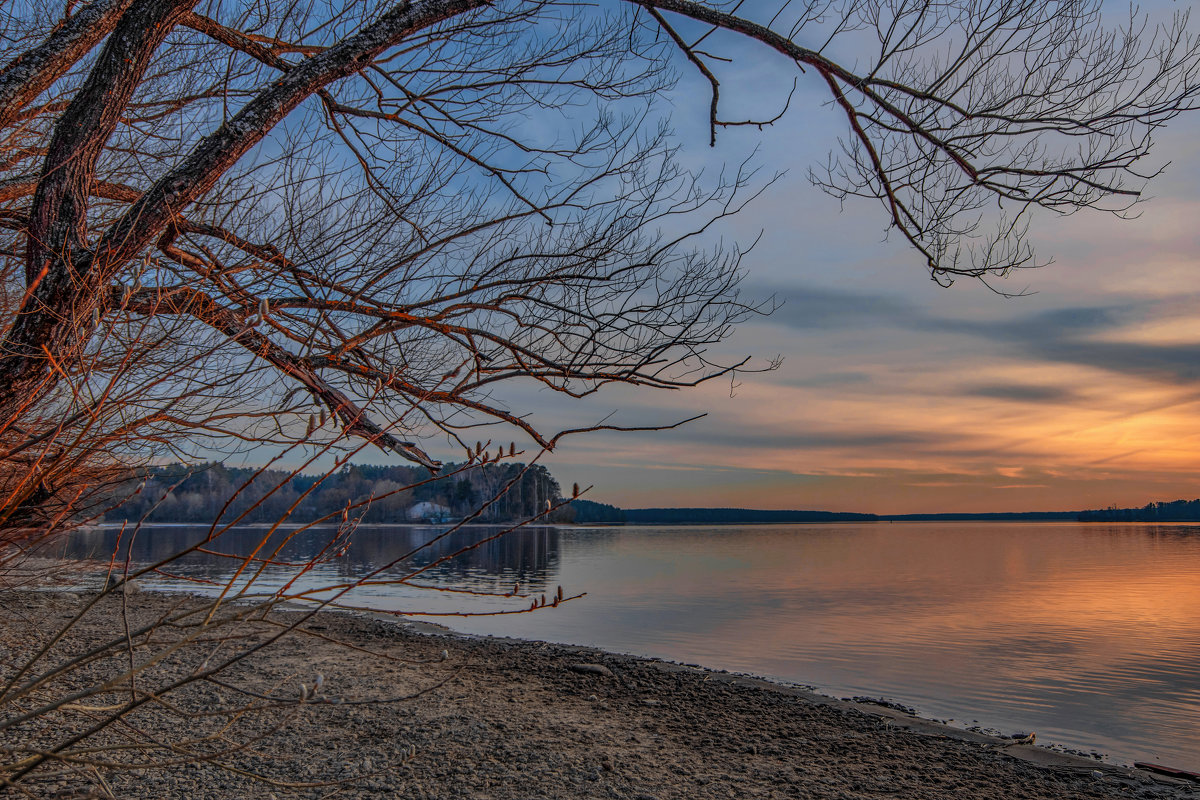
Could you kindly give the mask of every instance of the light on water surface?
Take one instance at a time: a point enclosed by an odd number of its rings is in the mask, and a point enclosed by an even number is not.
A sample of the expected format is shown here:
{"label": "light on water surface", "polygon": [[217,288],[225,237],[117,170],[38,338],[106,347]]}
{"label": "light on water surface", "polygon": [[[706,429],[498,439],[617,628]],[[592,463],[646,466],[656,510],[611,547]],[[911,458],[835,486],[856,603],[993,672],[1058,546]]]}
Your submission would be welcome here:
{"label": "light on water surface", "polygon": [[[523,530],[420,577],[425,582],[503,592],[519,582],[522,593],[587,592],[587,597],[536,613],[468,618],[435,617],[458,631],[584,644],[805,683],[832,694],[882,696],[916,707],[925,715],[1012,732],[1037,731],[1039,741],[1106,753],[1118,761],[1144,760],[1200,770],[1200,527],[1185,525],[1108,525],[1061,523],[871,523],[834,525]],[[361,527],[346,557],[321,567],[305,580],[308,586],[361,575],[435,533],[431,528]],[[388,610],[494,610],[529,604],[387,586],[358,589],[347,602]],[[138,548],[169,547],[197,534],[194,528],[149,528],[135,546],[134,559],[154,557]],[[229,566],[195,562],[186,569],[218,578]]]}

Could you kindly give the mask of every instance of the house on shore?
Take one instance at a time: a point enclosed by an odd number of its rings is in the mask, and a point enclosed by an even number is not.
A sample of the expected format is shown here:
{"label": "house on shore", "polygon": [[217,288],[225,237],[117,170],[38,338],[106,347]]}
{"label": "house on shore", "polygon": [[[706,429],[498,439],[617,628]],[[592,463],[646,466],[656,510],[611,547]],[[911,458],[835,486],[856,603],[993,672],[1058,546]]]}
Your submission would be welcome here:
{"label": "house on shore", "polygon": [[432,501],[421,501],[410,507],[406,513],[407,519],[411,522],[427,521],[432,522],[442,522],[450,520],[451,508]]}

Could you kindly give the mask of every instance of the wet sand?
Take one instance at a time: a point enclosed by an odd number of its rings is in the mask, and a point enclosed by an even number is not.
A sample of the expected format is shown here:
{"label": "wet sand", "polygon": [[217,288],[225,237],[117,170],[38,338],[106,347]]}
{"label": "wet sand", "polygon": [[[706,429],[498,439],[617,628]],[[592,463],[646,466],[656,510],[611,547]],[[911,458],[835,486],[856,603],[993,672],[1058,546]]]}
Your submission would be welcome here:
{"label": "wet sand", "polygon": [[[944,726],[887,707],[834,700],[801,689],[697,668],[567,646],[458,636],[427,626],[362,615],[329,612],[308,618],[277,610],[265,618],[230,605],[217,612],[238,618],[222,629],[238,637],[220,644],[190,624],[201,617],[190,617],[88,663],[81,673],[50,681],[27,699],[0,705],[2,718],[104,680],[130,663],[141,664],[184,634],[194,639],[139,673],[137,689],[146,697],[294,625],[292,633],[213,676],[144,703],[131,717],[90,740],[108,748],[68,765],[46,763],[21,780],[22,789],[37,797],[205,798],[282,797],[341,798],[605,798],[641,800],[676,798],[1026,798],[1198,797],[1200,786]],[[51,661],[80,653],[129,629],[203,605],[197,598],[140,593],[103,599],[82,621]],[[90,599],[84,596],[14,591],[3,596],[0,660],[6,677],[30,649]],[[82,730],[132,695],[119,689],[81,700],[66,710],[0,732],[1,774],[12,777],[12,763],[52,746],[67,729]],[[146,760],[182,762],[163,768],[141,769]],[[87,759],[132,768],[85,767]],[[208,710],[237,708],[244,713],[211,715]]]}

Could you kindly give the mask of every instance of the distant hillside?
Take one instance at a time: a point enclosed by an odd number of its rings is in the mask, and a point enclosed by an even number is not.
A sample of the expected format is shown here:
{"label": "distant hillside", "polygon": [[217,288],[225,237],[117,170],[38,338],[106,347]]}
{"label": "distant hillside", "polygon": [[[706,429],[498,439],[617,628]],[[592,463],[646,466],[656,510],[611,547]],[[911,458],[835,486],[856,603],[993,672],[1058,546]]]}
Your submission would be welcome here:
{"label": "distant hillside", "polygon": [[1170,502],[1154,502],[1140,508],[1122,508],[1110,507],[1106,509],[1082,511],[1078,516],[1078,520],[1087,522],[1106,521],[1169,522],[1200,521],[1200,499],[1194,500],[1178,500]]}
{"label": "distant hillside", "polygon": [[[478,521],[491,522],[527,519],[544,511],[547,502],[562,502],[559,484],[543,466],[514,463],[489,464],[460,469],[460,465],[446,464],[446,478],[431,481],[425,470],[411,466],[349,465],[327,476],[295,475],[283,470],[257,470],[209,463],[192,466],[177,464],[145,468],[134,473],[115,493],[128,497],[105,517],[109,521],[191,522],[208,524],[216,520],[262,523],[286,518],[293,522],[307,522],[338,514],[350,504],[362,521],[372,523],[397,523],[434,516],[462,517],[475,511],[506,485],[509,490],[487,506]],[[558,509],[548,521],[569,523],[573,518],[571,506]]]}
{"label": "distant hillside", "polygon": [[623,510],[624,520],[629,524],[652,525],[689,524],[750,524],[865,521],[891,522],[1018,521],[1082,521],[1086,522],[1111,521],[1164,522],[1200,521],[1200,499],[1152,503],[1140,508],[1117,508],[1083,511],[1050,511],[963,513],[959,512],[885,515],[799,510],[763,510],[732,508],[656,508]]}
{"label": "distant hillside", "polygon": [[[192,466],[175,464],[138,470],[115,494],[127,496],[124,503],[107,515],[109,521],[142,519],[155,522],[210,522],[218,518],[253,523],[274,521],[288,516],[294,522],[312,521],[339,512],[349,504],[361,509],[362,521],[389,523],[434,516],[456,518],[466,517],[511,481],[511,490],[489,505],[477,521],[490,522],[527,519],[544,511],[547,502],[563,503],[558,481],[542,466],[507,463],[473,466],[456,473],[458,465],[446,465],[450,478],[433,481],[418,467],[351,465],[324,477],[293,475],[281,470],[254,470],[213,463]],[[848,522],[1055,521],[1114,522],[1167,522],[1200,521],[1200,499],[1150,503],[1140,508],[1112,508],[1089,511],[895,514],[887,515],[828,511],[731,508],[625,508],[578,498],[557,509],[547,522],[589,525],[733,525]]]}
{"label": "distant hillside", "polygon": [[570,507],[573,512],[573,521],[577,524],[624,524],[626,520],[626,514],[622,509],[611,505],[578,498],[571,501]]}
{"label": "distant hillside", "polygon": [[732,508],[645,508],[641,509],[624,509],[625,520],[629,524],[750,524],[855,521],[873,521],[878,519],[877,515],[869,514],[798,510],[763,510]]}
{"label": "distant hillside", "polygon": [[958,513],[954,512],[942,513],[891,515],[880,515],[878,520],[885,521],[1054,521],[1058,520],[1075,521],[1079,519],[1082,512],[1072,511],[1060,512],[1001,512],[979,513]]}
{"label": "distant hillside", "polygon": [[648,508],[648,509],[623,509],[624,519],[629,524],[769,524],[826,522],[907,521],[1072,521],[1080,518],[1080,511],[1048,512],[935,513],[891,515],[803,510],[764,510],[733,508]]}

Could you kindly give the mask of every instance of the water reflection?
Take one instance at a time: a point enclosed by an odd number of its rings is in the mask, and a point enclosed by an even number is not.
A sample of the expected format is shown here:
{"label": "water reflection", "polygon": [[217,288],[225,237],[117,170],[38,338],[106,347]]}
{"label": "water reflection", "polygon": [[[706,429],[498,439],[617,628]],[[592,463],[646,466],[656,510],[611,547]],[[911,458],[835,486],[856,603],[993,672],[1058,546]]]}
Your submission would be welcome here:
{"label": "water reflection", "polygon": [[[133,535],[116,527],[98,528],[79,533],[65,544],[60,554],[71,559],[90,559],[121,564],[128,558],[133,565],[155,564],[171,559],[163,572],[216,584],[225,581],[251,555],[258,559],[244,572],[257,575],[249,588],[243,579],[238,588],[271,592],[304,572],[297,585],[304,587],[349,583],[369,577],[374,585],[355,590],[354,597],[388,597],[389,581],[412,578],[415,583],[501,593],[519,585],[522,594],[547,592],[550,577],[558,571],[560,532],[552,527],[528,527],[517,535],[495,536],[501,528],[475,525],[443,537],[443,529],[426,526],[360,526],[344,538],[334,526],[321,526],[300,530],[248,526],[229,530],[210,542],[207,526],[175,525],[151,525]],[[169,576],[151,574],[142,580],[151,588],[170,588]],[[390,597],[430,596],[401,592],[393,586]],[[439,608],[449,601],[438,599]]]}
{"label": "water reflection", "polygon": [[[935,716],[1013,731],[1036,730],[1040,739],[1108,753],[1120,760],[1149,760],[1200,770],[1200,528],[1186,525],[880,523],[736,528],[530,529],[487,544],[420,577],[423,582],[495,592],[519,584],[536,595],[561,584],[568,593],[587,591],[589,597],[538,613],[451,620],[460,630],[588,644],[810,683],[835,694],[867,694],[894,698]],[[314,581],[360,576],[430,538],[434,529],[381,527],[359,529],[347,554],[309,577]],[[353,602],[379,609],[446,611],[513,609],[513,601],[432,594],[386,584],[359,589]],[[153,528],[132,544],[134,560],[158,559],[198,530]],[[487,531],[481,529],[443,542],[412,562],[423,565]],[[293,558],[310,552],[327,533],[291,543]],[[185,567],[218,578],[227,567],[197,560]],[[109,549],[116,544],[110,531],[91,535]]]}

